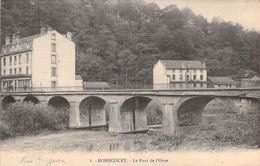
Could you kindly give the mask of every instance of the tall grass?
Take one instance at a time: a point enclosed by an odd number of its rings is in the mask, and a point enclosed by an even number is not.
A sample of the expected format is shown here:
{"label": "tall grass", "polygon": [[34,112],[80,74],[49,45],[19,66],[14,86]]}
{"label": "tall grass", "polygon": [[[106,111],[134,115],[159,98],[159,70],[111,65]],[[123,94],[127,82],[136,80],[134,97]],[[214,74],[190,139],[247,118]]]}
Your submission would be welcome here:
{"label": "tall grass", "polygon": [[4,110],[0,110],[0,139],[4,139],[20,135],[36,134],[39,133],[44,130],[58,130],[64,128],[64,114],[62,114],[52,107],[39,104],[34,105],[33,103],[20,102],[16,102],[16,103],[11,104]]}

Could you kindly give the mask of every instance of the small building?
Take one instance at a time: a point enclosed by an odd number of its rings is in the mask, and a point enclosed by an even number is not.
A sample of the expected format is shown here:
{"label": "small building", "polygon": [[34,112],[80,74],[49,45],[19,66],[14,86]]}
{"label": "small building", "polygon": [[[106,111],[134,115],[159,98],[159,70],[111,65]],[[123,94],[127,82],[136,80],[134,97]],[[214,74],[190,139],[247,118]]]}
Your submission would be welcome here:
{"label": "small building", "polygon": [[211,88],[236,88],[237,86],[237,84],[232,78],[228,77],[208,77],[208,87]]}
{"label": "small building", "polygon": [[1,90],[14,90],[18,91],[28,89],[55,89],[59,87],[74,87],[78,85],[75,79],[75,43],[71,41],[72,36],[72,32],[68,32],[65,36],[56,31],[50,28],[41,28],[41,33],[30,36],[22,38],[18,35],[13,34],[12,38],[6,35],[5,44],[2,48],[1,55],[0,54],[1,62]]}
{"label": "small building", "polygon": [[173,60],[160,60],[154,65],[153,72],[153,88],[156,89],[169,89],[196,88],[207,88],[207,72],[205,63],[201,63],[200,61],[195,61]]}
{"label": "small building", "polygon": [[260,78],[256,76],[255,76],[251,78],[247,78],[241,79],[241,86],[242,88],[251,87],[260,87]]}
{"label": "small building", "polygon": [[83,82],[83,88],[84,90],[93,89],[109,89],[110,87],[108,83],[106,82]]}

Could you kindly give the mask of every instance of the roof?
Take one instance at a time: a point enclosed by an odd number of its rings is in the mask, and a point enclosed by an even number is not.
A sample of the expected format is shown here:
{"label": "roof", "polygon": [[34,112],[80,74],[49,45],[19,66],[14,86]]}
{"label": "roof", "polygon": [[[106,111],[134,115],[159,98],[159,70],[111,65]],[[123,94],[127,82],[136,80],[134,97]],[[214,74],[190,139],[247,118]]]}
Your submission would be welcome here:
{"label": "roof", "polygon": [[259,81],[260,79],[259,77],[255,76],[250,79],[254,81]]}
{"label": "roof", "polygon": [[43,34],[36,34],[34,35],[22,38],[20,38],[20,42],[17,43],[19,43],[26,42],[34,39],[41,36]]}
{"label": "roof", "polygon": [[206,67],[199,61],[194,61],[178,60],[159,60],[165,67],[167,69],[183,68],[183,69],[187,68],[192,69],[205,69]]}
{"label": "roof", "polygon": [[110,88],[110,87],[107,82],[83,82],[84,87],[87,88]]}
{"label": "roof", "polygon": [[236,83],[232,78],[228,77],[208,77],[208,79],[214,84],[218,84],[216,85],[223,84],[236,84]]}
{"label": "roof", "polygon": [[82,75],[75,75],[75,80],[83,80],[81,76]]}
{"label": "roof", "polygon": [[2,48],[1,55],[5,55],[13,53],[18,53],[31,50],[32,48],[32,43],[30,41],[43,35],[44,34],[36,34],[31,36],[30,36],[22,38],[21,38],[14,43],[13,42],[7,45],[4,45]]}

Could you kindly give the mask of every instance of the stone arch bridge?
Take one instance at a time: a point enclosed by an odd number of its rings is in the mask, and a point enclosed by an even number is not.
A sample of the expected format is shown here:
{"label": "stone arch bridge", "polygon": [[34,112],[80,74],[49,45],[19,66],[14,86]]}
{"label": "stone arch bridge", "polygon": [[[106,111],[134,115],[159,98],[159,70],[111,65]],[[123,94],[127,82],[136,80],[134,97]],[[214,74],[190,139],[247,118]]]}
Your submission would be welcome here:
{"label": "stone arch bridge", "polygon": [[239,113],[246,113],[252,111],[258,111],[260,107],[260,88],[247,88],[245,89],[202,89],[168,90],[131,90],[81,91],[36,92],[1,92],[0,97],[1,107],[4,108],[8,106],[8,104],[18,101],[23,101],[35,103],[40,103],[44,105],[51,105],[57,108],[61,109],[61,111],[67,110],[69,114],[69,122],[68,126],[71,128],[82,128],[100,126],[108,126],[108,131],[121,133],[145,131],[148,129],[146,108],[151,101],[155,101],[161,108],[163,116],[162,121],[164,135],[175,135],[181,125],[196,123],[200,121],[203,109],[212,99],[220,99],[228,107]]}

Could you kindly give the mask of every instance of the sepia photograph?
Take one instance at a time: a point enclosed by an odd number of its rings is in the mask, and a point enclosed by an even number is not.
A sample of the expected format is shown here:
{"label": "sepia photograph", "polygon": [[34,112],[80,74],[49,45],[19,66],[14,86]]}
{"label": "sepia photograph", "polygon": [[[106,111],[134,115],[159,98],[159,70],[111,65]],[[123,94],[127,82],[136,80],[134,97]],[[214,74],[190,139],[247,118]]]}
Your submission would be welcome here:
{"label": "sepia photograph", "polygon": [[0,155],[0,166],[144,166],[260,166],[260,0],[0,0]]}

